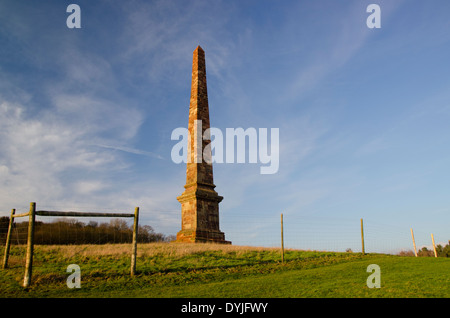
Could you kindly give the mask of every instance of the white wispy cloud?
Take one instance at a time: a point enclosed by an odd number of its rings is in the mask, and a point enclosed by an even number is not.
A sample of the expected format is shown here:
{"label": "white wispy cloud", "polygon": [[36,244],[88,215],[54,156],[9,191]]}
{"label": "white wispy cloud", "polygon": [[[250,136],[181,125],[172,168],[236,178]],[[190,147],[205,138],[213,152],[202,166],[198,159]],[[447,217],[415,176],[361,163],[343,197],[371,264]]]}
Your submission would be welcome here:
{"label": "white wispy cloud", "polygon": [[112,149],[134,154],[147,156],[152,157],[163,160],[164,159],[161,155],[151,152],[133,148],[121,146],[115,146],[98,144],[94,146],[97,146],[103,148]]}
{"label": "white wispy cloud", "polygon": [[[324,19],[323,26],[318,30],[326,29],[326,32],[311,33],[304,39],[297,39],[303,43],[293,45],[292,51],[295,52],[295,47],[307,45],[307,50],[305,50],[303,56],[307,59],[297,65],[293,65],[289,79],[290,83],[280,96],[284,96],[279,100],[284,101],[300,100],[312,90],[318,88],[326,82],[328,77],[352,61],[353,58],[359,54],[367,42],[370,38],[377,35],[377,30],[367,28],[366,24],[366,20],[369,15],[366,11],[368,3],[362,2],[351,2],[343,4],[330,2],[326,4],[330,7],[330,12],[339,12],[335,14],[324,13]],[[388,23],[395,15],[405,1],[382,1],[382,17],[383,25]],[[289,15],[287,23],[292,20],[296,20],[295,16]],[[323,4],[317,3],[320,8]]]}
{"label": "white wispy cloud", "polygon": [[[127,140],[135,135],[136,131],[134,114],[122,109],[123,117],[131,120],[116,120],[116,115],[120,115],[121,109],[115,109],[113,113],[108,112],[109,107],[97,101],[94,106],[82,98],[76,99],[81,106],[75,107],[71,102],[55,100],[57,106],[51,110],[47,109],[41,111],[36,116],[31,116],[24,106],[3,100],[0,103],[0,121],[2,125],[0,136],[2,150],[0,157],[3,178],[1,196],[2,207],[6,208],[18,200],[19,193],[22,200],[30,201],[35,200],[64,200],[64,196],[68,194],[72,183],[76,183],[87,174],[100,178],[97,184],[101,183],[105,172],[109,169],[123,169],[124,165],[119,157],[108,151],[94,150],[91,145],[93,140],[99,140],[103,142],[110,140]],[[101,135],[111,130],[120,132],[109,137]],[[78,177],[74,176],[67,180],[64,175],[71,174],[78,170]],[[66,109],[68,105],[75,108]]]}
{"label": "white wispy cloud", "polygon": [[121,10],[125,19],[123,31],[118,37],[122,49],[117,57],[125,67],[124,72],[138,78],[156,83],[169,80],[174,89],[187,83],[179,81],[180,73],[186,74],[186,78],[189,82],[192,57],[192,53],[198,44],[207,52],[207,62],[209,74],[219,75],[226,67],[235,44],[233,36],[227,29],[233,6],[223,2],[199,1],[184,3],[177,1],[165,1],[147,2],[137,1],[131,6],[124,4]]}

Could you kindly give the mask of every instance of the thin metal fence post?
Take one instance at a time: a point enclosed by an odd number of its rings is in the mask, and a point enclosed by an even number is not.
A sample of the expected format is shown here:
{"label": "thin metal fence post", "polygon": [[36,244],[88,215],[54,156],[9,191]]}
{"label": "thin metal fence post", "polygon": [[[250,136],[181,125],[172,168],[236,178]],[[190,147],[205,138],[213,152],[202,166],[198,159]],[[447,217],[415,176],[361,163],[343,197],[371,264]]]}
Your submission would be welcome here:
{"label": "thin metal fence post", "polygon": [[362,254],[365,255],[365,251],[364,236],[363,224],[363,220],[361,217],[361,233],[362,249]]}
{"label": "thin metal fence post", "polygon": [[283,214],[281,214],[281,258],[283,264],[284,262],[284,241],[283,224]]}

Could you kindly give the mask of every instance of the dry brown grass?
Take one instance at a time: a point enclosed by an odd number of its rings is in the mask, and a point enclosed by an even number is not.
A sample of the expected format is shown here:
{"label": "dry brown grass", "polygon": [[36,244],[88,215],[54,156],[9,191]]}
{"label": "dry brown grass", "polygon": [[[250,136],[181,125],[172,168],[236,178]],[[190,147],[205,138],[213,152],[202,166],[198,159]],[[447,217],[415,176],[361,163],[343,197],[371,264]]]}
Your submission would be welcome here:
{"label": "dry brown grass", "polygon": [[[217,244],[200,244],[178,243],[145,243],[137,245],[137,257],[149,257],[159,255],[164,255],[170,257],[180,257],[192,254],[208,251],[220,251],[224,253],[236,253],[237,255],[253,251],[275,251],[279,248],[256,247],[248,246],[240,246]],[[117,256],[131,254],[131,244],[105,244],[103,245],[38,245],[34,248],[44,253],[56,253],[61,254],[65,257],[73,257],[74,255],[87,256]]]}
{"label": "dry brown grass", "polygon": [[251,251],[258,251],[277,250],[274,248],[258,247],[244,246],[240,246],[217,244],[200,244],[178,243],[151,243],[145,244],[138,245],[138,256],[152,256],[158,254],[162,254],[172,256],[182,256],[208,251],[220,251],[224,253],[236,253],[237,255]]}

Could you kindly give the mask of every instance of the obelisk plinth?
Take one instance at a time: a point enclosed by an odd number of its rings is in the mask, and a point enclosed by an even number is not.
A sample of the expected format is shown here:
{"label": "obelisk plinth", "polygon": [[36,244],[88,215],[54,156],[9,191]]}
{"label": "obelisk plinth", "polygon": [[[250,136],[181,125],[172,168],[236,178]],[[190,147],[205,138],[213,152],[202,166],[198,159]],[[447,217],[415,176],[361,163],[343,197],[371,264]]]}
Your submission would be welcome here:
{"label": "obelisk plinth", "polygon": [[205,150],[205,146],[211,142],[204,137],[204,131],[210,128],[209,110],[207,90],[206,75],[205,54],[202,48],[198,46],[193,53],[192,79],[188,128],[189,133],[188,152],[188,159],[186,171],[186,180],[185,191],[176,199],[182,204],[182,227],[181,231],[177,233],[177,242],[208,243],[216,243],[231,244],[231,242],[225,240],[225,234],[219,230],[219,204],[223,198],[214,190],[215,186],[213,180],[213,170],[211,160],[204,161],[207,156],[211,157],[211,148],[209,147]]}

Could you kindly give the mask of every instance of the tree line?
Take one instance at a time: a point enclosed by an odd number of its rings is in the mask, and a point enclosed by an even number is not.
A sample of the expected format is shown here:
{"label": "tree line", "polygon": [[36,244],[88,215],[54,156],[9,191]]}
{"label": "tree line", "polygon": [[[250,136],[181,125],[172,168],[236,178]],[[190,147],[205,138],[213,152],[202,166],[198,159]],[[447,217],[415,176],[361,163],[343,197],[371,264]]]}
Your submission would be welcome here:
{"label": "tree line", "polygon": [[[49,223],[45,223],[40,221],[35,221],[34,244],[51,245],[84,244],[128,243],[132,243],[133,224],[129,225],[122,219],[111,219],[109,223],[99,223],[95,221],[91,221],[84,223],[76,219],[68,218],[59,218]],[[156,233],[152,227],[148,225],[139,225],[137,239],[138,243],[163,242],[167,242],[173,240],[173,236],[167,236],[161,233]],[[14,222],[11,238],[11,244],[26,244],[28,228],[28,221],[23,222]],[[0,217],[0,243],[5,244],[9,223],[9,217]]]}
{"label": "tree line", "polygon": [[[450,239],[449,241],[444,247],[440,244],[436,245],[436,251],[437,257],[450,257]],[[427,247],[423,247],[417,250],[417,256],[420,257],[435,257],[434,250],[432,249],[428,249]],[[413,251],[409,250],[410,251],[402,251],[398,254],[401,256],[413,256],[415,255]]]}
{"label": "tree line", "polygon": [[[436,253],[438,257],[450,257],[450,241],[449,239],[449,243],[444,246],[440,245],[441,244],[436,245]],[[433,249],[429,250],[425,247],[424,247],[418,251],[418,256],[435,256],[434,253]]]}

